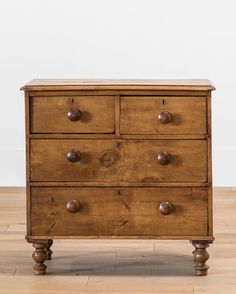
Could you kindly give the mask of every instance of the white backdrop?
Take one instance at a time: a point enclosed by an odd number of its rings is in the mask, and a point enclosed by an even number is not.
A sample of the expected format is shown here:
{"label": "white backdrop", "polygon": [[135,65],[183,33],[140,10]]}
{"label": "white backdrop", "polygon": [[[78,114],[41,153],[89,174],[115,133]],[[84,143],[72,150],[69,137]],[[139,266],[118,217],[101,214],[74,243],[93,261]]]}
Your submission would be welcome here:
{"label": "white backdrop", "polygon": [[236,101],[236,19],[235,15],[236,7],[235,1],[183,0],[174,1],[166,0],[83,0],[42,0],[38,1],[26,0],[9,0],[0,2],[0,106],[0,185],[20,186],[25,184],[24,127],[24,112],[23,93],[19,91],[19,87],[33,78],[74,78],[78,77],[85,78],[210,78],[218,89],[213,94],[213,130],[214,186],[236,186],[236,174],[234,170],[236,163],[236,117],[235,113]]}

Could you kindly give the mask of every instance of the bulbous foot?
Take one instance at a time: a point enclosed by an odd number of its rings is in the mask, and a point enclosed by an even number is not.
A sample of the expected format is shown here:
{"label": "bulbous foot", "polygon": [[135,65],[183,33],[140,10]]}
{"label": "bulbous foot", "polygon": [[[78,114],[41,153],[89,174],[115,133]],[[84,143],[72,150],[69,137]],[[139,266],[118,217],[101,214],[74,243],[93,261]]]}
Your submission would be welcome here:
{"label": "bulbous foot", "polygon": [[47,255],[45,249],[45,244],[41,243],[33,243],[35,250],[32,255],[33,258],[36,263],[33,268],[36,275],[44,275],[46,272],[46,268],[47,268],[45,264],[44,263],[46,259],[47,261]]}
{"label": "bulbous foot", "polygon": [[209,258],[209,255],[206,249],[209,245],[210,242],[208,241],[202,240],[204,241],[199,240],[195,240],[191,242],[195,248],[194,253],[193,251],[194,257],[195,267],[196,275],[199,276],[206,276],[209,268],[206,263],[206,262]]}

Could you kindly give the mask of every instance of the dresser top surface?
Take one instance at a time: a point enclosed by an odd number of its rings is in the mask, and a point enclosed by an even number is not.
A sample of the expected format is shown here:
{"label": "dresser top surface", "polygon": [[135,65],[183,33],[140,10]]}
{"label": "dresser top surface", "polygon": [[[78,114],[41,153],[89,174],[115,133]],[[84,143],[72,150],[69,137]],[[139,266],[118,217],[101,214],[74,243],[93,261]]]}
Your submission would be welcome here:
{"label": "dresser top surface", "polygon": [[55,91],[60,90],[104,90],[120,90],[124,89],[137,90],[183,90],[204,91],[208,91],[215,90],[215,88],[211,81],[206,79],[34,79],[28,83],[21,88],[21,90],[30,91],[36,91],[51,90]]}

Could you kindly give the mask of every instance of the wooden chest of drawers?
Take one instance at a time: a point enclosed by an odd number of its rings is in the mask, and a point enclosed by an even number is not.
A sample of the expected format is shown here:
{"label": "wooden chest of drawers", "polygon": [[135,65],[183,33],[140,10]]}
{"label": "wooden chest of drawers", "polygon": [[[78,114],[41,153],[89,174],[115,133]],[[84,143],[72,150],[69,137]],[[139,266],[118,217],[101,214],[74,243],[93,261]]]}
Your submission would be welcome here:
{"label": "wooden chest of drawers", "polygon": [[215,89],[209,80],[34,80],[24,86],[26,113],[27,189],[27,233],[26,238],[35,248],[33,256],[36,263],[34,269],[36,274],[45,274],[46,270],[45,260],[51,259],[53,238],[147,238],[176,240],[183,239],[190,240],[195,248],[194,255],[196,275],[206,275],[208,268],[206,262],[209,256],[206,249],[213,241],[212,210],[211,134],[211,91]]}

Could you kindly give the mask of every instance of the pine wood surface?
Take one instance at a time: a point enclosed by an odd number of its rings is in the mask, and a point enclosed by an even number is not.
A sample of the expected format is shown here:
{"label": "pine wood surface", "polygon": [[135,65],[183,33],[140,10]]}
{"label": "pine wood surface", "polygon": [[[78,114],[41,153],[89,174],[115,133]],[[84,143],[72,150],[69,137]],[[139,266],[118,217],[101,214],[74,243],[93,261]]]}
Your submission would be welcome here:
{"label": "pine wood surface", "polygon": [[[207,235],[207,188],[137,188],[122,188],[118,190],[114,188],[61,188],[36,187],[31,189],[31,236],[88,236],[152,236],[150,235],[186,236]],[[174,207],[169,216],[161,214],[159,205],[167,201]],[[79,210],[75,213],[69,212],[66,208],[68,201],[75,201],[80,204]]]}
{"label": "pine wood surface", "polygon": [[135,90],[136,89],[144,89],[167,90],[171,89],[180,90],[189,90],[210,91],[215,89],[213,85],[210,80],[204,79],[167,79],[99,79],[38,79],[34,79],[21,88],[24,90],[30,91],[32,90],[36,91],[43,90],[62,90],[91,89],[95,90],[100,89],[125,89],[127,88]]}
{"label": "pine wood surface", "polygon": [[104,95],[119,95],[124,96],[128,95],[161,96],[189,96],[198,97],[202,96],[206,97],[206,91],[200,90],[202,91],[186,90],[151,90],[144,89],[142,90],[136,90],[134,89],[130,90],[129,88],[122,90],[117,89],[115,88],[111,90],[101,90],[97,89],[96,91],[89,89],[86,88],[82,90],[47,90],[43,89],[39,91],[28,91],[29,95],[33,97],[51,97],[68,96],[93,95],[97,96]]}
{"label": "pine wood surface", "polygon": [[[194,134],[206,134],[206,97],[171,97],[161,96],[157,97],[133,96],[121,96],[121,109],[120,132],[122,134],[175,134],[189,135]],[[167,110],[172,116],[170,123],[166,124],[162,124],[157,120],[157,115]]]}
{"label": "pine wood surface", "polygon": [[206,277],[198,277],[194,275],[191,244],[187,241],[135,240],[55,240],[52,249],[54,251],[52,260],[45,262],[48,267],[48,275],[42,277],[32,275],[32,268],[33,262],[31,257],[32,249],[24,239],[26,227],[25,218],[25,188],[0,188],[0,205],[1,209],[0,220],[0,252],[1,256],[0,271],[0,293],[7,294],[19,294],[94,293],[186,293],[236,294],[236,249],[235,206],[236,188],[214,188],[214,232],[216,239],[213,246],[208,249],[210,256],[208,263],[210,267],[210,274]]}
{"label": "pine wood surface", "polygon": [[[134,183],[147,182],[151,183],[156,182],[207,182],[207,152],[205,140],[111,140],[55,140],[50,140],[36,139],[31,141],[31,181],[61,181],[116,182],[125,182]],[[165,165],[158,164],[157,155],[161,152],[168,152],[171,156],[171,160],[169,164]],[[79,162],[69,162],[67,159],[67,154],[70,150],[79,151],[81,155]]]}
{"label": "pine wood surface", "polygon": [[[31,100],[31,132],[34,133],[114,133],[114,115],[115,109],[114,107],[115,101],[113,96],[71,96],[67,95],[66,97],[33,97]],[[68,119],[67,114],[71,109],[79,109],[81,112],[81,117],[78,121],[72,122]]]}
{"label": "pine wood surface", "polygon": [[47,134],[43,133],[39,134],[29,134],[29,138],[46,139],[118,139],[116,138],[123,139],[131,139],[129,140],[138,139],[148,139],[150,140],[165,139],[206,139],[210,136],[208,134],[200,135],[190,135],[184,134],[186,135],[175,134],[171,135],[159,134],[154,134],[146,135],[148,134],[136,135],[122,135],[118,134],[118,128],[116,128],[116,133],[114,134],[68,134],[62,133],[64,134],[55,133],[57,134]]}

